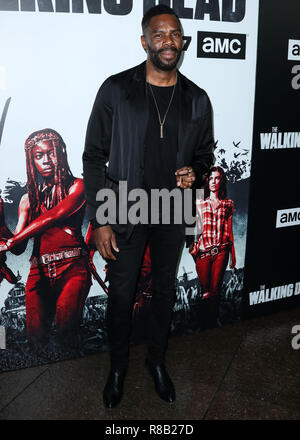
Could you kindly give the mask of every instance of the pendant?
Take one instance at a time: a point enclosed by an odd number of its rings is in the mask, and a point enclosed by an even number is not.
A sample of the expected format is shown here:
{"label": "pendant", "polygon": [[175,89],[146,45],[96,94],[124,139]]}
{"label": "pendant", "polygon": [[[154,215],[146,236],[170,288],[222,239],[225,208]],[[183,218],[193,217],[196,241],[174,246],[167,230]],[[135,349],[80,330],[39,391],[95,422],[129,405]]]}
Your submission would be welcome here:
{"label": "pendant", "polygon": [[163,124],[160,124],[160,137],[162,140],[163,136]]}

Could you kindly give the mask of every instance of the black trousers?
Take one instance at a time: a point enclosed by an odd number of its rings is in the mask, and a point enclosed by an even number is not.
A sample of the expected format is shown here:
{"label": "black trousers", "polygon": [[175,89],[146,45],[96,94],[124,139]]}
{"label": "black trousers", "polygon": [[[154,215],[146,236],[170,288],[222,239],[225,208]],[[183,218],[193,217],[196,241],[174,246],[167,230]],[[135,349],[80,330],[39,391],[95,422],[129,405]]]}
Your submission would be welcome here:
{"label": "black trousers", "polygon": [[184,239],[184,227],[180,225],[136,225],[129,239],[116,235],[116,240],[120,252],[116,254],[116,261],[108,260],[108,274],[109,286],[107,312],[107,325],[112,367],[128,366],[128,358],[132,311],[138,277],[146,244],[149,243],[151,262],[152,288],[152,296],[147,323],[147,336],[148,360],[153,363],[163,363],[166,349],[171,318],[175,300],[175,281],[178,263]]}

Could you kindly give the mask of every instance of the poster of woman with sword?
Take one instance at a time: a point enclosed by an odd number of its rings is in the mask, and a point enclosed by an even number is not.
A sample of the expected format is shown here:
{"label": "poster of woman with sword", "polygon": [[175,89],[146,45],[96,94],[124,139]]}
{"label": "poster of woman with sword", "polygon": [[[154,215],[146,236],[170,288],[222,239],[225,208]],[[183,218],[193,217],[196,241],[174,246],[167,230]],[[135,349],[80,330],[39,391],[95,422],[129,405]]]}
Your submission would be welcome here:
{"label": "poster of woman with sword", "polygon": [[26,295],[26,326],[28,340],[34,344],[43,344],[47,340],[54,320],[57,334],[60,340],[69,343],[76,338],[82,314],[83,307],[91,286],[90,259],[89,250],[84,241],[81,230],[85,211],[85,203],[83,183],[82,179],[74,177],[69,167],[68,163],[65,143],[59,133],[52,129],[43,129],[33,133],[26,139],[25,146],[27,177],[27,193],[21,198],[18,211],[18,220],[13,236],[7,240],[2,239],[0,243],[0,252],[11,251],[14,255],[19,255],[25,251],[29,239],[34,238],[33,251],[30,259],[31,265],[25,289]]}

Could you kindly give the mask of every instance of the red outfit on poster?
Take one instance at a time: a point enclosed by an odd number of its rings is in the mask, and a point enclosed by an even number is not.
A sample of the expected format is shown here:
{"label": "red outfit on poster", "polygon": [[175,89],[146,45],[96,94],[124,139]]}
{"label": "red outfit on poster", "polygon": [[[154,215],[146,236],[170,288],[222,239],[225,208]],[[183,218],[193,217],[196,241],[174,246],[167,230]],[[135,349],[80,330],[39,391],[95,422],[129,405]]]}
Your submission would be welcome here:
{"label": "red outfit on poster", "polygon": [[214,167],[211,171],[208,180],[210,195],[205,200],[201,199],[197,200],[197,210],[199,218],[201,234],[198,235],[197,240],[193,247],[190,251],[194,258],[197,272],[201,287],[203,299],[209,298],[216,301],[219,300],[219,294],[224,275],[228,262],[230,252],[232,259],[230,268],[235,266],[235,256],[232,226],[232,217],[234,210],[234,205],[232,200],[228,198],[219,198],[220,192],[224,196],[225,190],[221,191],[222,181],[225,188],[225,176],[223,170],[219,167]]}
{"label": "red outfit on poster", "polygon": [[[91,278],[88,267],[88,253],[85,248],[81,234],[81,225],[85,209],[81,209],[67,220],[64,225],[57,226],[50,228],[43,234],[35,238],[33,253],[31,260],[32,264],[26,285],[26,311],[27,333],[31,339],[41,336],[48,331],[54,316],[57,330],[60,334],[73,331],[79,326],[83,308],[86,299],[91,285]],[[54,260],[47,263],[47,258]],[[76,228],[74,222],[78,223]]]}

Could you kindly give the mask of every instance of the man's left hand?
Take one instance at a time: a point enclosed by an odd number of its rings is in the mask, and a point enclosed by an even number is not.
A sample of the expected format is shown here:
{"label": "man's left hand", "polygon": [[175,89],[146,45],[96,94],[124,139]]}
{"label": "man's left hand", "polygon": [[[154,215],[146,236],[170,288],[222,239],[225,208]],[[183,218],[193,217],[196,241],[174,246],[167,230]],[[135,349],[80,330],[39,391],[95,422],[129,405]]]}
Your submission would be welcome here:
{"label": "man's left hand", "polygon": [[196,178],[195,172],[194,172],[193,168],[189,166],[185,166],[185,167],[179,169],[175,172],[177,183],[177,187],[179,187],[183,189],[190,189],[192,186]]}

